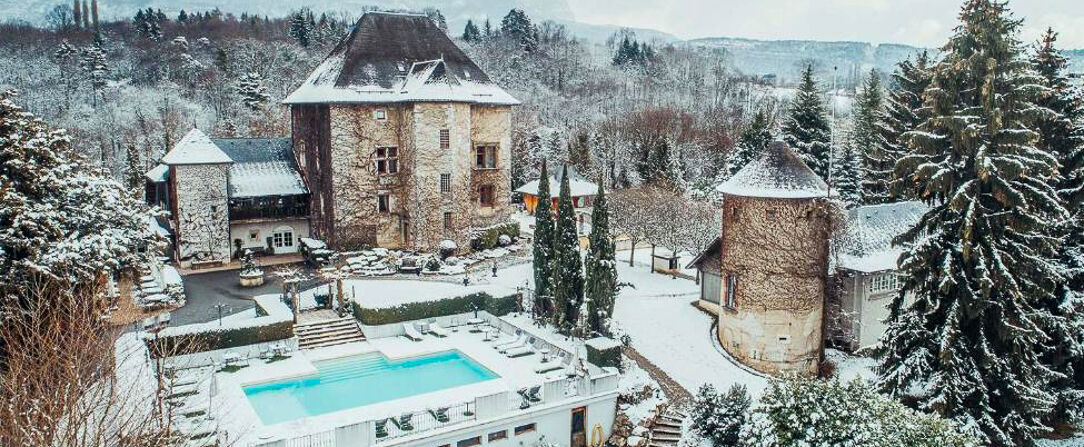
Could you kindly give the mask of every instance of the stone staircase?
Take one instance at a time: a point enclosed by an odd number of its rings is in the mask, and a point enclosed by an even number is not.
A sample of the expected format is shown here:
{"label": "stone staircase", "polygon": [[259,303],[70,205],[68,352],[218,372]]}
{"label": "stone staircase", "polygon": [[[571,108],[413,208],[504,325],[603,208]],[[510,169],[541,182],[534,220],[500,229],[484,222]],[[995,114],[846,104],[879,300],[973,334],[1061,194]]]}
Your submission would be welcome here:
{"label": "stone staircase", "polygon": [[364,341],[365,337],[361,331],[356,320],[352,317],[344,317],[325,320],[295,324],[294,332],[298,339],[299,349],[308,349],[329,346],[353,342]]}
{"label": "stone staircase", "polygon": [[651,425],[648,447],[674,447],[678,445],[682,437],[682,424],[686,417],[685,414],[670,406],[654,418]]}

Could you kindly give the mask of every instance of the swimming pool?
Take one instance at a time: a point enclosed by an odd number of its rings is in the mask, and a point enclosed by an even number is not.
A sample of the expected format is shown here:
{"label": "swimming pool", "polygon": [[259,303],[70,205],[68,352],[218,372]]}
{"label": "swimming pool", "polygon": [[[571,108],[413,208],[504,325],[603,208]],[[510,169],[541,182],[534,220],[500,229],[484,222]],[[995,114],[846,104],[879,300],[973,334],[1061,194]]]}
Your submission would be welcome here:
{"label": "swimming pool", "polygon": [[346,409],[494,379],[499,376],[456,349],[420,356],[391,360],[379,353],[373,353],[317,362],[313,363],[318,372],[314,374],[244,387],[244,392],[263,423],[269,425]]}

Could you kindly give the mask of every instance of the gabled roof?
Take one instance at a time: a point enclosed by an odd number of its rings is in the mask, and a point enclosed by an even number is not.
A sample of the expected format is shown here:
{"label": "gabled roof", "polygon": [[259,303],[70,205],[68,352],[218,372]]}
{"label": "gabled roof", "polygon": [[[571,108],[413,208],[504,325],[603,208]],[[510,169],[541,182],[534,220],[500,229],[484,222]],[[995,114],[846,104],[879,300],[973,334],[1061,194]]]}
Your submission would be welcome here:
{"label": "gabled roof", "polygon": [[169,176],[169,166],[160,163],[150,170],[145,173],[145,176],[149,181],[157,183],[166,182]]}
{"label": "gabled roof", "polygon": [[769,144],[759,157],[749,163],[716,189],[722,193],[735,196],[796,199],[805,198],[826,197],[829,191],[827,184],[808,167],[784,142],[776,141]]}
{"label": "gabled roof", "polygon": [[857,207],[848,211],[845,230],[836,243],[840,254],[838,267],[863,272],[874,272],[895,269],[898,258],[903,252],[904,248],[891,244],[894,238],[913,227],[929,209],[924,203],[917,201],[900,202]]}
{"label": "gabled roof", "polygon": [[[598,193],[598,184],[582,179],[572,167],[568,167],[569,177],[570,194],[572,197],[593,196]],[[540,180],[535,179],[516,189],[514,192],[537,196],[538,192],[538,188]],[[560,177],[556,177],[550,176],[550,181],[549,185],[551,196],[555,199],[559,197],[560,191]],[[563,170],[558,168],[554,172],[563,172]]]}
{"label": "gabled roof", "polygon": [[370,12],[362,16],[349,34],[342,40],[310,75],[303,84],[284,100],[289,104],[418,102],[425,101],[464,102],[504,105],[516,105],[518,101],[498,86],[439,28],[425,15]]}
{"label": "gabled roof", "polygon": [[230,167],[229,173],[228,194],[230,198],[248,198],[252,197],[298,195],[308,193],[302,179],[291,148],[291,140],[287,138],[241,138],[237,139],[217,139],[211,140],[234,162]]}
{"label": "gabled roof", "polygon": [[687,264],[686,268],[697,268],[699,269],[702,264],[708,261],[714,261],[714,265],[718,265],[719,263],[721,243],[721,237],[716,237],[707,247]]}
{"label": "gabled roof", "polygon": [[213,164],[228,163],[232,162],[229,156],[220,149],[208,136],[198,129],[193,128],[163,157],[162,163],[170,165]]}

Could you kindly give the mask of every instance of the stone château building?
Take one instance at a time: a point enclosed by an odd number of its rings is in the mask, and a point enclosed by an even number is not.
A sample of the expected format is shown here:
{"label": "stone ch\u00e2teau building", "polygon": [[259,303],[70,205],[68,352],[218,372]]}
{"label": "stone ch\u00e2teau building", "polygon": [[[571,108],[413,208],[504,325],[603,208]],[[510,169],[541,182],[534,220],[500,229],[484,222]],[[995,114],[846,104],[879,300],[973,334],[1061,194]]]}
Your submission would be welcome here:
{"label": "stone ch\u00e2teau building", "polygon": [[705,270],[703,286],[710,293],[717,293],[718,315],[718,336],[722,346],[731,356],[759,371],[770,373],[815,373],[823,354],[823,325],[829,254],[829,209],[827,184],[815,174],[783,142],[774,142],[755,160],[751,162],[718,188],[723,197],[723,223],[720,239],[692,262]]}
{"label": "stone ch\u00e2teau building", "polygon": [[305,183],[311,191],[311,223],[313,236],[340,248],[367,246],[432,249],[448,238],[465,247],[471,230],[502,223],[510,216],[511,107],[520,103],[498,86],[427,17],[419,15],[367,12],[302,85],[286,98],[292,118],[292,142]]}

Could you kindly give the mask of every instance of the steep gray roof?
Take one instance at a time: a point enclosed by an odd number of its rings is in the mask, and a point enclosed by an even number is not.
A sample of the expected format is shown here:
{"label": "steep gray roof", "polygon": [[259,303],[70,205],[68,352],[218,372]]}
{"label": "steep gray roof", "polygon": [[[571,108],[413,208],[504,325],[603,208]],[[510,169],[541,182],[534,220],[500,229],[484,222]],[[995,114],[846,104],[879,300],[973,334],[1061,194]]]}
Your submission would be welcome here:
{"label": "steep gray roof", "polygon": [[929,209],[924,203],[917,201],[900,202],[856,207],[848,211],[845,231],[836,243],[836,248],[840,254],[839,267],[865,272],[872,272],[895,269],[897,260],[904,247],[893,246],[892,241],[895,237],[912,228]]}
{"label": "steep gray roof", "polygon": [[266,196],[297,195],[308,193],[300,175],[298,167],[292,151],[291,140],[286,138],[261,139],[257,138],[240,138],[238,139],[215,139],[211,141],[234,162],[230,165],[229,175],[228,194],[230,198],[245,198]]}
{"label": "steep gray roof", "polygon": [[228,163],[232,161],[208,136],[198,129],[193,128],[163,157],[162,163],[170,165],[213,164]]}
{"label": "steep gray roof", "polygon": [[725,194],[749,197],[782,198],[805,198],[826,197],[828,193],[828,185],[818,176],[782,141],[776,141],[769,144],[757,159],[750,162],[732,177],[720,185],[717,190]]}
{"label": "steep gray roof", "polygon": [[284,102],[288,104],[327,103],[372,103],[440,101],[514,105],[520,102],[498,86],[440,29],[427,16],[408,14],[368,12],[362,16],[352,30],[331,52],[299,88],[289,95]]}

